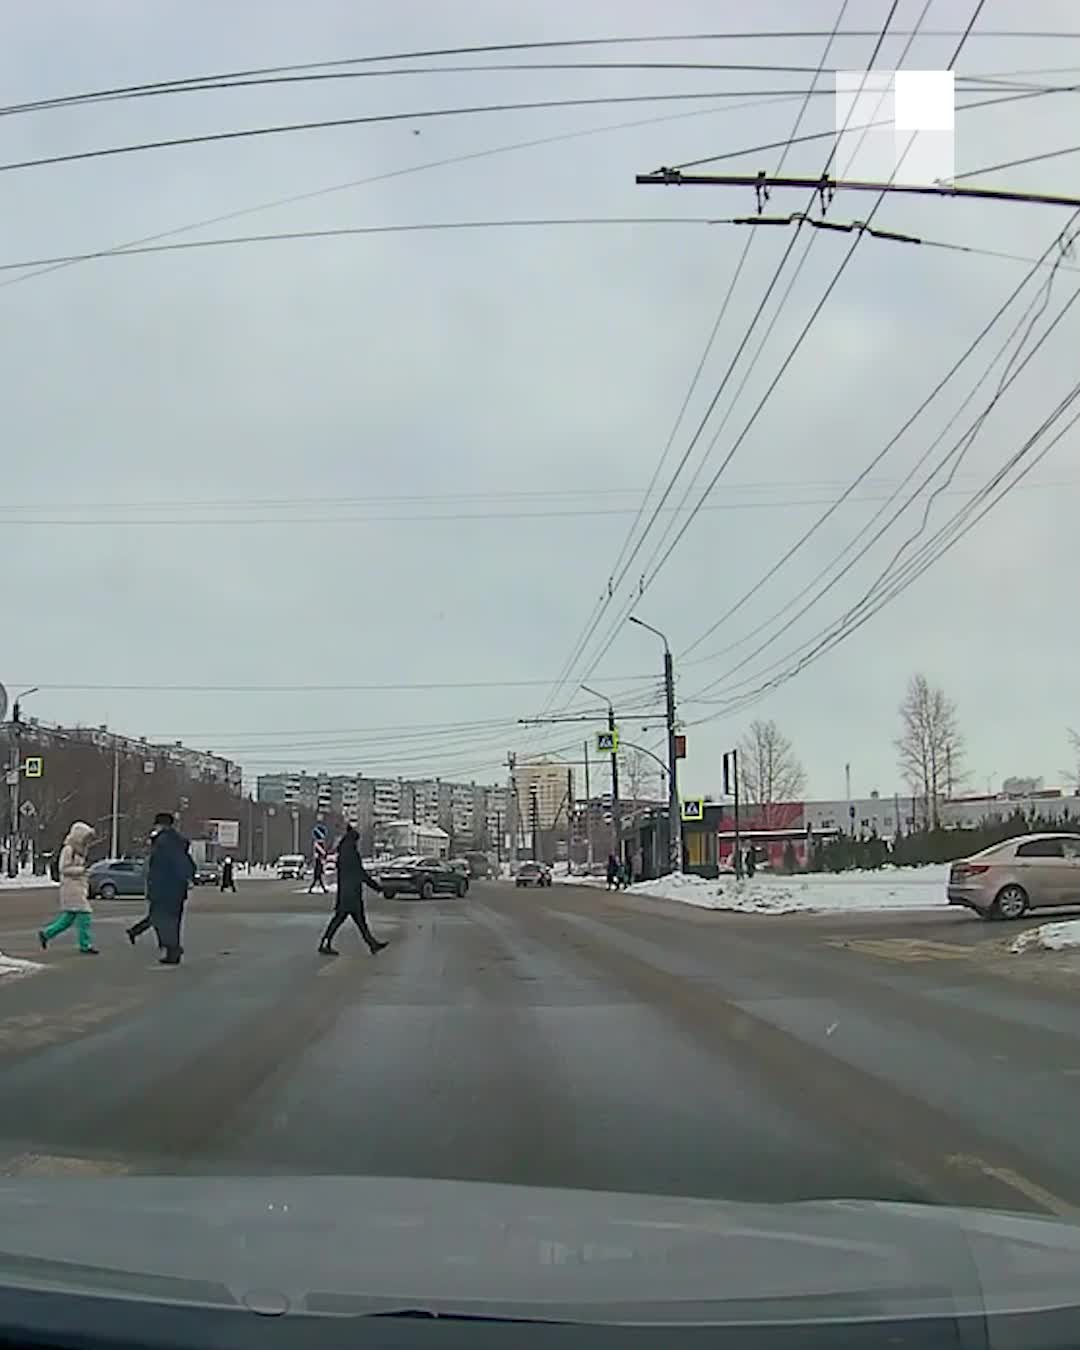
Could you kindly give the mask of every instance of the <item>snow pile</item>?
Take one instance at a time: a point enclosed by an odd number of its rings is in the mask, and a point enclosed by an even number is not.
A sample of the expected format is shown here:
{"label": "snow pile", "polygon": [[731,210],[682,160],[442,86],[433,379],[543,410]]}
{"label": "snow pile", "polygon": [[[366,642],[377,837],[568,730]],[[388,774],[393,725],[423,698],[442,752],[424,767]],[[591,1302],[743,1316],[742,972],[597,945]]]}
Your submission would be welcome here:
{"label": "snow pile", "polygon": [[1080,919],[1044,924],[1023,933],[1012,942],[1009,950],[1014,953],[1021,953],[1031,950],[1061,951],[1080,947]]}
{"label": "snow pile", "polygon": [[44,965],[38,962],[7,956],[0,952],[0,979],[8,977],[16,978],[36,973],[44,969]]}
{"label": "snow pile", "polygon": [[713,880],[677,873],[652,881],[637,883],[627,888],[629,894],[676,901],[703,908],[747,913],[782,914],[801,912],[936,909],[946,903],[945,884],[949,868],[935,865],[920,868],[786,876],[762,874],[741,881],[729,875]]}
{"label": "snow pile", "polygon": [[21,889],[53,886],[57,885],[48,874],[38,875],[28,871],[24,871],[17,874],[14,878],[10,878],[5,874],[0,874],[0,891],[7,889]]}

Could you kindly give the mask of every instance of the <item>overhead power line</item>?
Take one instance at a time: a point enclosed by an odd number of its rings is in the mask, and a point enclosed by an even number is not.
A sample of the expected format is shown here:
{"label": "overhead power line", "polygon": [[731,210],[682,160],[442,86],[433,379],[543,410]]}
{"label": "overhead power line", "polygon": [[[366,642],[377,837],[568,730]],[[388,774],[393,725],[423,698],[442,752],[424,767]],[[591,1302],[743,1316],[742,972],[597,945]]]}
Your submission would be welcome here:
{"label": "overhead power line", "polygon": [[[638,589],[639,597],[651,586],[684,536],[687,530],[765,407],[841,277],[862,237],[861,232],[855,238],[795,341],[740,434],[729,449],[696,503],[657,562],[650,562],[651,572],[642,576]],[[874,65],[896,8],[895,3],[887,16],[868,66]],[[797,236],[797,228],[783,256],[770,286],[774,285],[790,253]],[[981,10],[984,0],[978,0],[971,22],[965,32],[965,37]],[[869,214],[868,224],[884,200],[882,193]],[[961,38],[950,62],[950,68],[955,62],[965,39]],[[835,142],[824,167],[827,172],[835,152]],[[927,0],[921,13],[920,22],[927,12],[931,0]],[[768,294],[751,321],[756,323]],[[614,627],[607,637],[607,644],[614,640]],[[608,648],[604,645],[597,660],[601,659]],[[760,346],[754,359],[760,355]]]}
{"label": "overhead power line", "polygon": [[[397,692],[545,687],[552,682],[550,677],[506,680],[338,683],[248,683],[81,683],[19,678],[11,680],[13,685],[25,685],[51,691],[102,692],[202,692],[226,693],[281,692]],[[655,683],[655,675],[612,675],[613,680]]]}
{"label": "overhead power line", "polygon": [[346,127],[525,111],[544,111],[567,108],[679,102],[753,97],[762,98],[797,95],[804,91],[780,88],[763,90],[714,90],[655,94],[617,95],[506,102],[339,117],[162,138],[141,142],[101,147],[0,163],[1,173],[187,146],[226,142]]}
{"label": "overhead power line", "polygon": [[[235,69],[160,81],[105,87],[0,107],[0,113],[27,111],[171,90],[180,91],[189,86],[278,76],[296,72],[319,72],[351,66],[367,66],[393,61],[489,55],[512,52],[564,50],[608,46],[658,45],[679,42],[698,44],[710,42],[729,43],[744,40],[798,40],[836,36],[848,38],[875,37],[878,30],[852,28],[833,33],[820,29],[766,30],[639,35],[623,34],[601,37],[524,41],[409,50],[308,62]],[[984,30],[975,36],[980,39],[1076,40],[1080,35],[1077,31],[1055,30],[999,30]],[[960,36],[960,29],[923,30],[922,36]],[[897,36],[912,35],[915,30],[893,30]]]}
{"label": "overhead power line", "polygon": [[[1033,261],[1031,270],[1015,287],[976,336],[900,427],[829,507],[786,551],[770,568],[691,643],[680,654],[679,661],[684,661],[691,652],[721,627],[760,591],[868,478],[959,372],[1049,258],[1056,253],[1060,262],[1061,246],[1066,236],[1063,231],[1053,239],[1039,259]],[[831,563],[799,595],[805,594],[836,563]],[[933,441],[926,453],[931,453],[939,441]],[[963,410],[963,403],[952,421]]]}
{"label": "overhead power line", "polygon": [[[720,308],[640,504],[607,579],[606,591],[601,593],[561,670],[559,678],[541,709],[541,715],[546,713],[586,651],[644,541],[657,518],[657,510],[664,505],[693,447],[693,441],[679,462],[650,519],[634,544],[634,537],[687,412],[745,266],[753,240],[751,236],[746,243],[725,292]],[[818,69],[809,88],[813,90],[832,48],[833,37],[846,11],[848,0],[842,0],[837,20],[823,50]],[[799,107],[792,133],[796,134],[809,103],[809,90]],[[782,156],[778,169],[784,166]]]}

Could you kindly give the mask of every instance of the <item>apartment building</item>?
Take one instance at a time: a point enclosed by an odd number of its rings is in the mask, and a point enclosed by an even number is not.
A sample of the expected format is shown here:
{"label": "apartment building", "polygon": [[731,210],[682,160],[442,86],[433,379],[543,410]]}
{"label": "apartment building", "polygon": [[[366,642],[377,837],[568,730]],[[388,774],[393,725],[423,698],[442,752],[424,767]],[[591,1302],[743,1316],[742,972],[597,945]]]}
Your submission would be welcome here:
{"label": "apartment building", "polygon": [[294,806],[317,811],[320,797],[320,779],[305,773],[274,773],[258,776],[257,781],[257,797],[260,802],[276,805]]}
{"label": "apartment building", "polygon": [[513,772],[513,783],[522,824],[527,830],[534,822],[533,803],[535,799],[535,822],[539,829],[552,830],[560,822],[565,826],[568,807],[568,791],[571,800],[574,796],[573,771],[563,762],[543,759],[518,763]]}

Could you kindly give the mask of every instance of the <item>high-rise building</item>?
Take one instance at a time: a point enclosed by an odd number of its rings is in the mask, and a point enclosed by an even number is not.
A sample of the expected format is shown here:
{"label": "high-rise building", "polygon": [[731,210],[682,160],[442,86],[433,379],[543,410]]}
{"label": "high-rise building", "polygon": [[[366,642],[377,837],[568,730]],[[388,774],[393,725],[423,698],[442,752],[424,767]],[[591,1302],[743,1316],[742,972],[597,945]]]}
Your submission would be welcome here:
{"label": "high-rise building", "polygon": [[535,799],[535,822],[539,829],[549,830],[566,823],[568,810],[572,804],[567,798],[573,795],[572,777],[573,771],[565,763],[544,759],[517,762],[512,775],[521,827],[528,832],[534,822],[533,803]]}
{"label": "high-rise building", "polygon": [[257,780],[257,796],[259,801],[276,805],[293,805],[313,810],[317,810],[320,798],[320,779],[305,773],[273,773],[259,776]]}

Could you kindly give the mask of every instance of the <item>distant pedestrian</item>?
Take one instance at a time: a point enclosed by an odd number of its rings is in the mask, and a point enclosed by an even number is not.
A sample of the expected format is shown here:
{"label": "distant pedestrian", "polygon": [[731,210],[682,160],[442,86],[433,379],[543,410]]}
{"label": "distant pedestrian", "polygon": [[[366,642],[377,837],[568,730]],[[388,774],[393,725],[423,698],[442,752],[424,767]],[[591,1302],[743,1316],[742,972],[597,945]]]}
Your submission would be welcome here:
{"label": "distant pedestrian", "polygon": [[222,865],[221,874],[220,889],[222,893],[229,890],[236,894],[237,889],[234,874],[234,863],[232,857],[226,857]]}
{"label": "distant pedestrian", "polygon": [[321,855],[317,854],[314,862],[312,879],[308,889],[309,894],[313,893],[316,886],[320,887],[323,894],[327,893],[324,876],[325,870],[325,865]]}
{"label": "distant pedestrian", "polygon": [[746,849],[745,860],[745,874],[748,879],[753,878],[756,870],[756,866],[755,847],[752,845]]}
{"label": "distant pedestrian", "polygon": [[161,965],[179,965],[182,956],[181,931],[184,905],[196,871],[189,843],[174,827],[174,816],[168,812],[161,812],[155,817],[147,876],[148,915],[126,932],[133,946],[138,937],[150,927],[154,927],[162,954]]}
{"label": "distant pedestrian", "polygon": [[606,871],[607,889],[618,889],[619,881],[620,868],[618,859],[614,853],[610,853],[607,862]]}
{"label": "distant pedestrian", "polygon": [[372,955],[386,947],[387,943],[376,939],[367,924],[363,898],[363,887],[365,883],[381,894],[382,888],[377,880],[369,874],[363,866],[358,847],[359,836],[354,826],[349,825],[338,845],[336,853],[337,892],[335,908],[318,948],[321,955],[335,956],[339,954],[331,945],[334,936],[349,917],[353,920]]}
{"label": "distant pedestrian", "polygon": [[74,822],[67,835],[60,854],[59,869],[60,884],[58,898],[59,913],[53,922],[39,932],[39,939],[42,950],[46,949],[49,941],[73,925],[77,926],[78,946],[82,954],[99,954],[92,942],[92,909],[89,897],[86,854],[95,832],[93,827],[83,822]]}

